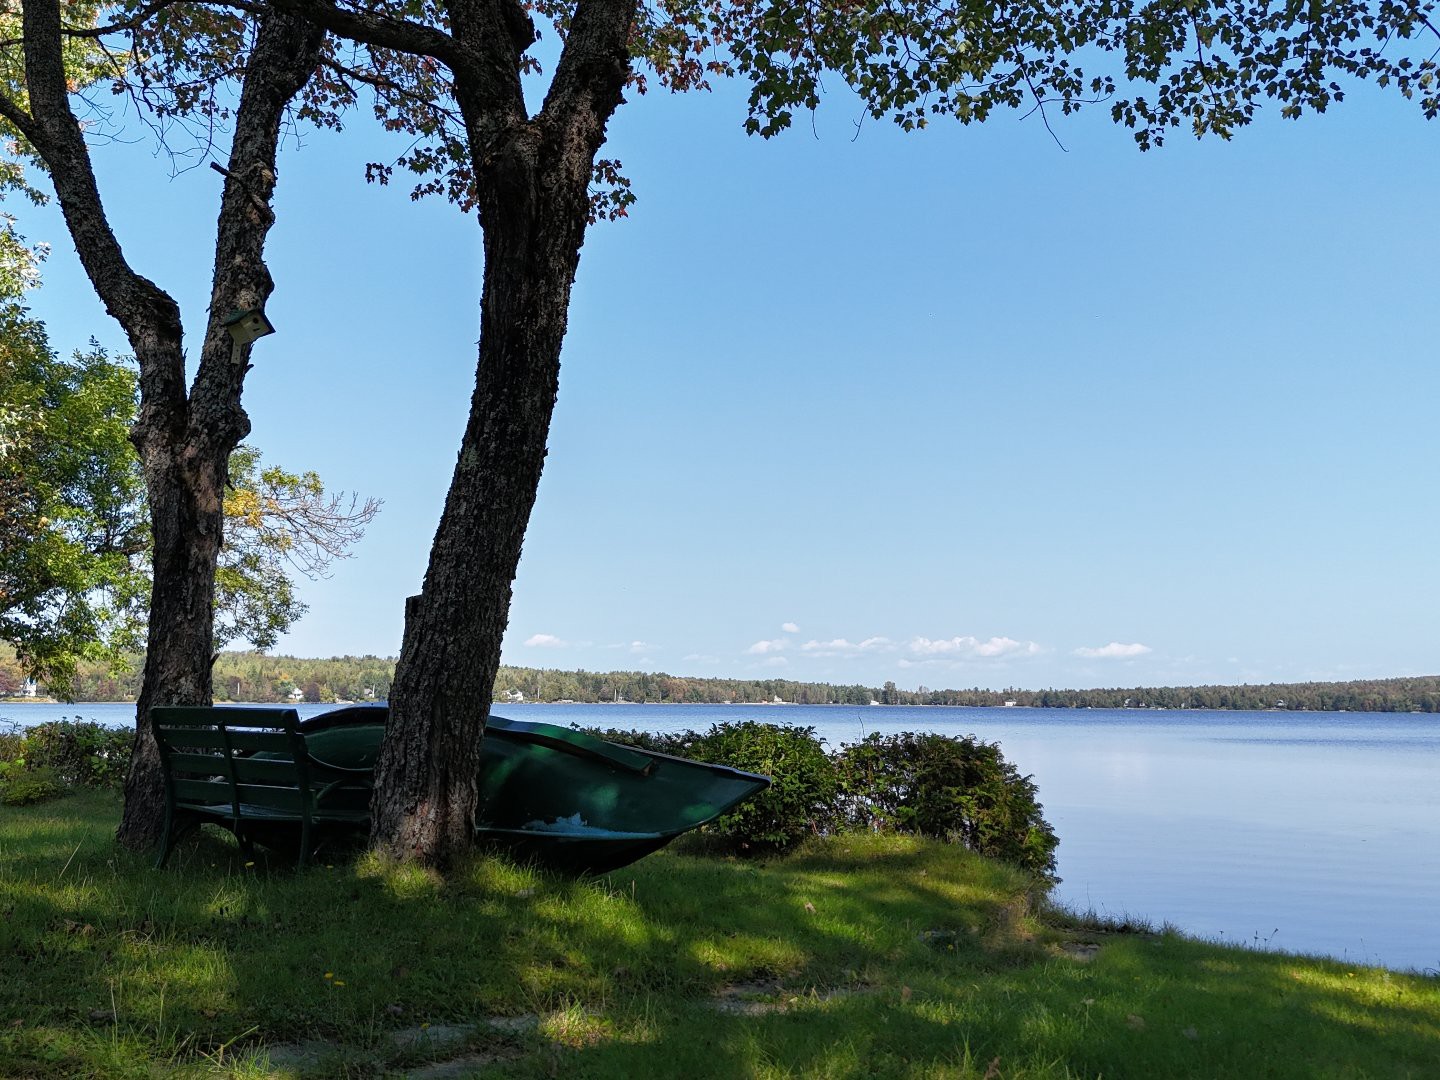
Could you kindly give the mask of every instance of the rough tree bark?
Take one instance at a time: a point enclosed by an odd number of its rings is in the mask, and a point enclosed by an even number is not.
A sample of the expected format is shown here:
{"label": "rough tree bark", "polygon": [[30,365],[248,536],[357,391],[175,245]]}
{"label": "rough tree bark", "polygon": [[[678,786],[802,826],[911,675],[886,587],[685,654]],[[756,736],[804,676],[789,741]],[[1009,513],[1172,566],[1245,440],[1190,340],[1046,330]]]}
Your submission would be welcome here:
{"label": "rough tree bark", "polygon": [[629,63],[626,43],[635,8],[633,0],[581,1],[546,103],[536,118],[526,118],[518,89],[519,55],[502,3],[478,12],[456,5],[451,23],[458,40],[477,51],[486,49],[514,78],[505,96],[457,71],[457,99],[466,124],[479,193],[484,259],[479,355],[470,413],[420,595],[407,602],[404,639],[390,698],[390,723],[377,771],[372,837],[378,848],[392,855],[444,866],[472,848],[480,748],[509,612],[513,581],[539,484],[555,400],[571,290],[589,215],[589,183],[607,120],[620,103]]}
{"label": "rough tree bark", "polygon": [[327,0],[272,0],[354,41],[434,58],[449,66],[466,133],[485,242],[479,353],[470,413],[421,592],[407,602],[403,644],[390,699],[390,719],[376,774],[372,838],[377,849],[397,857],[444,866],[473,847],[480,748],[509,611],[512,584],[541,474],[557,388],[570,294],[590,212],[589,185],[607,122],[620,103],[629,70],[628,46],[637,0],[578,0],[543,108],[528,116],[520,79],[523,54],[535,35],[519,0],[452,0],[444,5],[449,31],[335,6]]}
{"label": "rough tree bark", "polygon": [[187,396],[180,310],[168,293],[130,268],[106,216],[83,133],[70,104],[63,61],[61,11],[57,0],[25,0],[22,23],[28,112],[13,101],[0,99],[0,112],[19,129],[45,162],[82,265],[108,311],[124,328],[140,368],[141,409],[132,435],[146,478],[154,539],[154,572],[145,667],[137,709],[137,729],[118,841],[136,850],[156,841],[162,822],[163,797],[157,753],[147,714],[153,704],[208,704],[211,700],[214,576],[222,535],[222,500],[229,454],[250,429],[240,401],[249,349],[234,352],[222,319],[233,310],[261,306],[274,287],[262,255],[273,217],[269,204],[274,189],[276,150],[286,108],[314,72],[324,32],[301,18],[279,12],[261,16],[245,73],[219,217],[211,306],[196,376]]}

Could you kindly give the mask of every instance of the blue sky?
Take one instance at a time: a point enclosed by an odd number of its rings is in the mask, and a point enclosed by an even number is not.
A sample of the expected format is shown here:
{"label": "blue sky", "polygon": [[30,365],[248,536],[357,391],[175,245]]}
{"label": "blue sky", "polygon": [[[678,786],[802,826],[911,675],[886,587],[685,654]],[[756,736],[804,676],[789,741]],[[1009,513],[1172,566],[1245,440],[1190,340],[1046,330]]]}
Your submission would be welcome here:
{"label": "blue sky", "polygon": [[[592,229],[577,278],[549,458],[516,585],[505,661],[528,665],[932,686],[1101,686],[1396,676],[1440,671],[1436,560],[1440,294],[1437,130],[1401,99],[1363,88],[1329,115],[1288,124],[1268,116],[1228,144],[1183,137],[1143,155],[1099,110],[1055,124],[1063,150],[1036,120],[1000,114],[982,128],[940,124],[910,136],[869,120],[837,93],[814,120],[769,143],[743,135],[743,87],[723,86],[711,96],[637,98],[618,113],[607,154],[621,158],[640,198],[629,220]],[[265,458],[386,501],[354,557],[301,591],[311,610],[279,647],[301,655],[397,652],[404,596],[418,590],[468,404],[478,330],[479,231],[454,208],[363,183],[363,163],[400,150],[360,121],[343,135],[309,133],[282,158],[271,266],[278,285],[268,311],[280,332],[258,345],[245,399]],[[204,167],[179,173],[135,131],[96,152],[111,214],[133,265],[179,297],[192,330],[204,316],[219,178]],[[21,230],[54,246],[34,306],[63,350],[94,336],[123,352],[123,338],[92,296],[56,213],[24,210]]]}

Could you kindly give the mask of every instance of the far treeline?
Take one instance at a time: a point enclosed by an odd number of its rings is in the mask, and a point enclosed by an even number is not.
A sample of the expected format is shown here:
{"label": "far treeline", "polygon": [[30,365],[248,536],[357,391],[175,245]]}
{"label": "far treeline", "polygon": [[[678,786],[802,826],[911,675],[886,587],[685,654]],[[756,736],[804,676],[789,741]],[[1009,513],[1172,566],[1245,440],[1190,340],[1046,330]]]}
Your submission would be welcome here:
{"label": "far treeline", "polygon": [[[1251,710],[1272,709],[1373,712],[1440,712],[1440,676],[1289,684],[1069,690],[898,689],[892,681],[881,687],[791,681],[677,677],[662,673],[563,671],[501,665],[494,689],[495,702],[764,703],[864,705],[933,705],[989,707],[1208,709]],[[291,700],[315,703],[384,700],[389,696],[396,660],[371,656],[310,659],[238,651],[221,653],[214,664],[214,699],[223,702],[278,702]],[[138,693],[141,664],[137,658],[128,673],[112,671],[100,665],[81,666],[74,687],[77,701],[131,700]],[[10,655],[0,655],[0,694],[15,693],[22,685]]]}

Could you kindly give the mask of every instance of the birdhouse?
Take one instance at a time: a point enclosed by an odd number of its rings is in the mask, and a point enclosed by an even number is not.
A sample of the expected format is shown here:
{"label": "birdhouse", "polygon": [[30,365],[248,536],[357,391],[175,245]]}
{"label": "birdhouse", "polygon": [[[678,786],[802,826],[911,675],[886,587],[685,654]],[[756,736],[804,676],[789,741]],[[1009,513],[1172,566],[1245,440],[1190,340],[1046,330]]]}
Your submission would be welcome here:
{"label": "birdhouse", "polygon": [[235,311],[225,318],[223,324],[237,346],[245,345],[276,331],[260,307],[242,311]]}

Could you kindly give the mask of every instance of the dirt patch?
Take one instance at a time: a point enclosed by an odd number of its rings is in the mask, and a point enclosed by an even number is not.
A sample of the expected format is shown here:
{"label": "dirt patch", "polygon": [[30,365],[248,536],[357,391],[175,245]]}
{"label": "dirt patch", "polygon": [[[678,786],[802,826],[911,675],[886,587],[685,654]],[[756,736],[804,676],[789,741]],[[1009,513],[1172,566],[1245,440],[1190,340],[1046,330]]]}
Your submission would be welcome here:
{"label": "dirt patch", "polygon": [[273,1068],[297,1068],[312,1067],[321,1062],[346,1056],[350,1048],[320,1040],[305,1040],[297,1043],[277,1044],[266,1047],[264,1052]]}
{"label": "dirt patch", "polygon": [[390,1040],[397,1048],[408,1049],[419,1047],[440,1049],[464,1042],[476,1030],[469,1026],[447,1025],[422,1025],[393,1032],[390,1036]]}
{"label": "dirt patch", "polygon": [[518,1051],[506,1051],[502,1052],[482,1052],[470,1053],[445,1061],[409,1069],[405,1074],[410,1080],[457,1080],[474,1075],[479,1070],[505,1060],[512,1060],[520,1055]]}
{"label": "dirt patch", "polygon": [[479,1032],[492,1032],[498,1035],[516,1035],[535,1030],[540,1020],[534,1014],[488,1018],[477,1025],[420,1025],[391,1032],[380,1046],[369,1048],[312,1040],[272,1045],[264,1050],[271,1067],[303,1070],[334,1062],[378,1062],[393,1058],[394,1054],[438,1056],[450,1053],[458,1056],[405,1069],[405,1075],[423,1080],[452,1080],[471,1075],[489,1065],[521,1056],[520,1049],[503,1046],[494,1050],[458,1052]]}
{"label": "dirt patch", "polygon": [[821,990],[814,988],[804,991],[788,990],[773,982],[750,982],[729,985],[720,989],[709,1004],[715,1011],[729,1015],[757,1016],[788,1012],[794,1006],[823,1003],[859,994],[876,993],[878,988],[865,986],[855,987],[838,987]]}
{"label": "dirt patch", "polygon": [[539,1023],[539,1017],[533,1014],[523,1014],[515,1016],[501,1016],[491,1017],[485,1020],[484,1024],[494,1031],[515,1034],[531,1031],[537,1028]]}

